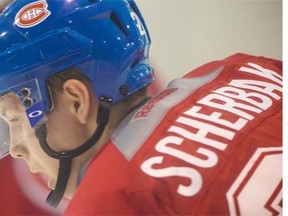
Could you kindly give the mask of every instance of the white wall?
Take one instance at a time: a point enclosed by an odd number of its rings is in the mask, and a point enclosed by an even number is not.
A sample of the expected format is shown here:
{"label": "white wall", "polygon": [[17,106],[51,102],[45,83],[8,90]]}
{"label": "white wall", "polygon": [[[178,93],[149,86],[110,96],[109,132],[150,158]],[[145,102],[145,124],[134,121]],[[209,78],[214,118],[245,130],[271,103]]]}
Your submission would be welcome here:
{"label": "white wall", "polygon": [[170,80],[179,77],[193,69],[203,64],[217,59],[221,59],[238,52],[256,55],[268,56],[273,58],[282,59],[282,0],[179,0],[136,0],[149,28],[152,41],[150,57],[158,73],[157,79],[161,81],[161,86],[166,86]]}

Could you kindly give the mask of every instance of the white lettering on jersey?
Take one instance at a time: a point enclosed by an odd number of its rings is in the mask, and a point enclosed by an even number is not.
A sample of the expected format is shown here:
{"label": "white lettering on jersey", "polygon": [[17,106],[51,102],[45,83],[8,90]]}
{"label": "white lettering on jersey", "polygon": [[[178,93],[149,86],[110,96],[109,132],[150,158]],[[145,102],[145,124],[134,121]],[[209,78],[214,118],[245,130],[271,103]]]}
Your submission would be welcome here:
{"label": "white lettering on jersey", "polygon": [[229,113],[233,113],[245,119],[251,120],[255,117],[251,114],[249,114],[249,112],[253,112],[259,114],[261,111],[261,109],[257,108],[252,105],[247,105],[242,102],[244,101],[239,101],[239,102],[228,97],[223,95],[215,94],[210,94],[197,102],[200,104],[208,106],[214,108],[229,112]]}
{"label": "white lettering on jersey", "polygon": [[163,163],[164,157],[162,156],[157,156],[149,159],[144,162],[141,166],[142,170],[147,173],[151,176],[157,178],[176,176],[188,178],[191,180],[191,184],[187,186],[180,184],[177,189],[177,191],[180,195],[189,197],[194,195],[198,193],[202,186],[202,177],[200,173],[195,169],[191,167],[172,167],[157,169],[152,168],[154,165]]}
{"label": "white lettering on jersey", "polygon": [[270,83],[254,80],[242,80],[238,79],[240,80],[233,80],[228,84],[230,85],[238,88],[242,88],[256,91],[266,94],[277,100],[281,99],[280,98],[280,96],[275,93],[275,91],[282,92],[282,90],[281,86],[280,86]]}
{"label": "white lettering on jersey", "polygon": [[[196,102],[196,105],[190,107],[186,110],[176,119],[175,124],[168,129],[167,133],[172,134],[160,140],[155,147],[156,151],[163,154],[165,156],[156,156],[148,159],[142,163],[141,168],[144,173],[153,177],[158,178],[177,176],[190,179],[191,183],[187,186],[179,185],[177,192],[183,196],[193,196],[199,192],[203,184],[203,180],[200,171],[197,171],[197,167],[202,168],[211,168],[216,166],[218,162],[218,155],[219,151],[225,151],[228,146],[229,141],[232,141],[238,131],[242,129],[259,114],[268,109],[273,105],[273,99],[280,100],[282,89],[282,79],[280,75],[273,71],[264,68],[253,63],[247,63],[248,66],[242,67],[238,70],[244,73],[250,73],[268,79],[267,82],[256,80],[250,80],[237,79],[233,80],[227,85],[213,91]],[[171,156],[188,163],[192,165],[191,167],[173,167],[159,168],[159,165],[163,164],[165,157]],[[175,148],[181,146],[185,140],[192,140],[199,144],[195,155],[192,155]],[[225,118],[227,114],[234,116],[233,120]],[[210,113],[206,113],[208,109]]]}
{"label": "white lettering on jersey", "polygon": [[[277,215],[281,215],[282,209],[281,203],[282,199],[282,147],[274,148],[259,148],[251,158],[230,188],[226,195],[229,207],[230,215]],[[263,190],[263,185],[265,185],[265,190]]]}
{"label": "white lettering on jersey", "polygon": [[184,139],[179,137],[173,136],[168,136],[161,140],[156,146],[156,150],[159,152],[167,154],[186,161],[191,164],[194,164],[200,167],[209,168],[209,167],[213,167],[217,163],[218,159],[217,155],[213,152],[207,149],[203,148],[200,147],[196,152],[205,156],[206,159],[201,159],[189,154],[171,147],[168,147],[172,144],[176,145],[180,145],[183,143]]}
{"label": "white lettering on jersey", "polygon": [[193,116],[200,119],[206,120],[212,122],[216,122],[220,125],[229,127],[230,128],[235,130],[239,130],[245,126],[247,123],[249,121],[243,118],[238,118],[237,121],[233,122],[231,122],[227,120],[221,118],[222,114],[223,113],[217,112],[213,112],[209,115],[201,113],[201,109],[204,107],[198,106],[193,106],[193,107],[185,112],[183,113],[189,116]]}
{"label": "white lettering on jersey", "polygon": [[239,69],[239,71],[250,73],[255,75],[264,77],[265,78],[269,79],[274,82],[280,85],[282,85],[282,76],[279,74],[273,71],[262,67],[262,66],[252,63],[248,63],[246,64],[252,68],[246,67],[244,66]]}
{"label": "white lettering on jersey", "polygon": [[180,117],[175,121],[185,125],[190,126],[198,130],[194,133],[186,130],[182,128],[175,126],[169,127],[171,128],[167,131],[174,132],[180,134],[184,137],[201,143],[215,148],[221,150],[225,150],[227,146],[225,143],[217,141],[217,140],[207,137],[209,133],[214,134],[218,136],[220,136],[230,140],[234,137],[234,133],[228,130],[205,123],[199,121],[184,117]]}

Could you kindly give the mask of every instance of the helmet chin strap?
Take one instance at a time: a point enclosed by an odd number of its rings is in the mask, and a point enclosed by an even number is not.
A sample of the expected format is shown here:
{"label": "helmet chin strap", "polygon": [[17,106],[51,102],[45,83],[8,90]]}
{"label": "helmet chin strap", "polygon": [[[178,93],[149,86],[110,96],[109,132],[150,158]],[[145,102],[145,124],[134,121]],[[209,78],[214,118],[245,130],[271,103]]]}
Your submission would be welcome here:
{"label": "helmet chin strap", "polygon": [[47,134],[46,125],[44,124],[36,130],[36,135],[38,138],[41,146],[45,153],[51,157],[59,160],[59,169],[58,173],[57,182],[54,190],[51,191],[46,200],[48,204],[54,207],[57,207],[61,200],[63,196],[66,189],[70,174],[71,171],[72,159],[77,156],[83,153],[93,146],[98,141],[102,134],[107,124],[109,119],[109,115],[112,102],[112,100],[108,98],[101,97],[99,101],[98,116],[97,120],[98,126],[94,133],[87,141],[77,148],[69,151],[59,152],[55,151],[51,149],[47,142],[46,138]]}

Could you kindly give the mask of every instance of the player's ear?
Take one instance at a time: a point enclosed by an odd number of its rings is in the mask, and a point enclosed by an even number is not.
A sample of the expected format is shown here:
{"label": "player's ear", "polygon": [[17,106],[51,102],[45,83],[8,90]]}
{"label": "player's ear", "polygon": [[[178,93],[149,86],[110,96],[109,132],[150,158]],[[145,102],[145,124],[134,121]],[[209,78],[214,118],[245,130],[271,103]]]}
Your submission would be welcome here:
{"label": "player's ear", "polygon": [[78,80],[74,79],[68,79],[63,85],[63,93],[65,98],[65,102],[67,102],[69,111],[77,118],[79,122],[83,124],[87,123],[89,114],[90,106],[90,99],[88,87],[85,84]]}

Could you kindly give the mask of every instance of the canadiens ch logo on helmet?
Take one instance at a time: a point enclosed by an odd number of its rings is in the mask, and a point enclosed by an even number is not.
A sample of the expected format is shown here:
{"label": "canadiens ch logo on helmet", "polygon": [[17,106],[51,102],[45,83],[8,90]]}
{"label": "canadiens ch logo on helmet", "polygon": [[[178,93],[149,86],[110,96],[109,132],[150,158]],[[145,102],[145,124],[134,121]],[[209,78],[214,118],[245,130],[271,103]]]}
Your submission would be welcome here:
{"label": "canadiens ch logo on helmet", "polygon": [[46,1],[44,1],[40,0],[40,1],[33,2],[25,6],[16,14],[15,19],[15,24],[20,27],[23,28],[27,28],[32,27],[44,21],[51,13],[47,8],[48,8],[48,5]]}

